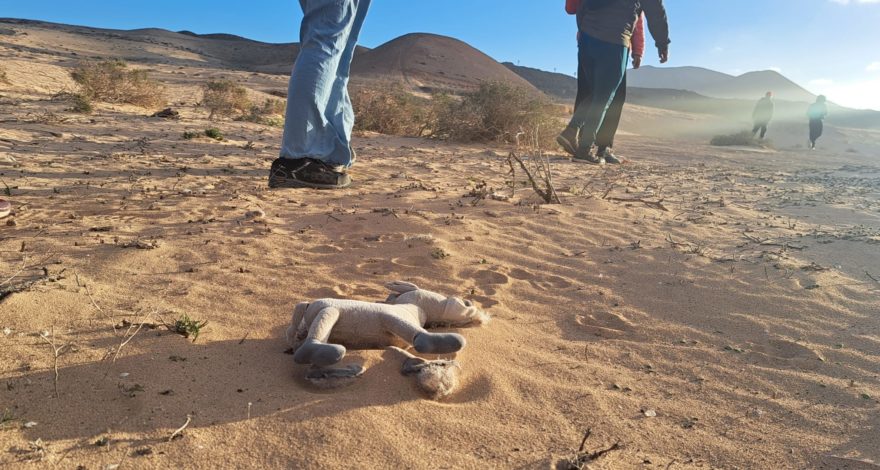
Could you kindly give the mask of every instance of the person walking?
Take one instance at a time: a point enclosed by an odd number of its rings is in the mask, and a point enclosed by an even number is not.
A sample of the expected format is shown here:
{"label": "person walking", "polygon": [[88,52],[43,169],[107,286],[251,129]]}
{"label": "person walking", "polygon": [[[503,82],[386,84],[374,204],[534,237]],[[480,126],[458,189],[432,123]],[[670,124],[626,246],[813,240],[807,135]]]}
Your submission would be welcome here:
{"label": "person walking", "polygon": [[348,187],[352,182],[347,170],[356,158],[351,145],[351,135],[354,123],[354,115],[348,89],[351,64],[359,35],[372,0],[299,0],[304,14],[300,31],[300,51],[294,65],[289,85],[288,99],[280,155],[272,164],[269,177],[269,188],[299,188],[336,189]]}
{"label": "person walking", "polygon": [[[598,150],[597,156],[606,163],[617,164],[622,162],[620,158],[613,153],[614,139],[618,130],[623,109],[626,102],[627,90],[627,73],[625,72],[621,84],[616,91],[596,138]],[[631,56],[634,69],[639,69],[645,48],[644,15],[640,15],[633,31]],[[578,87],[575,102],[575,110],[584,103],[588,96],[589,87],[584,74],[578,74]],[[576,14],[582,0],[566,0],[566,12],[570,14]],[[569,140],[563,135],[559,141],[561,146],[574,156],[577,148],[576,135],[570,145],[564,145],[560,142]]]}
{"label": "person walking", "polygon": [[809,119],[809,141],[811,150],[815,150],[817,140],[822,136],[824,129],[824,124],[823,122],[828,113],[826,101],[828,101],[824,95],[817,96],[816,102],[809,106],[807,114]]}
{"label": "person walking", "polygon": [[582,102],[576,105],[574,115],[566,129],[558,136],[557,141],[565,150],[574,155],[573,161],[597,164],[605,163],[602,158],[592,153],[593,144],[597,142],[598,133],[616,93],[620,87],[626,70],[635,25],[643,12],[646,16],[649,29],[658,49],[661,63],[668,61],[669,36],[667,15],[662,0],[584,0],[577,6],[577,19],[579,31],[578,75],[584,88],[581,93]]}
{"label": "person walking", "polygon": [[769,124],[773,117],[775,105],[772,100],[773,93],[768,91],[765,96],[758,101],[753,112],[753,118],[754,126],[752,132],[753,136],[757,135],[760,130],[760,139],[764,139],[768,129]]}

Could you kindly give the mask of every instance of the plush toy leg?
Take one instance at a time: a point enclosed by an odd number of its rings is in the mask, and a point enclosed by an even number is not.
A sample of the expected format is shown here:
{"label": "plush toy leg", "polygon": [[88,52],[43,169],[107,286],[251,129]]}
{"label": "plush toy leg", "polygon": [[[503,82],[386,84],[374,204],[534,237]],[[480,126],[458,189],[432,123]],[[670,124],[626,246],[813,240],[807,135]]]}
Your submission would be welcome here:
{"label": "plush toy leg", "polygon": [[334,326],[338,320],[340,313],[336,308],[325,308],[319,312],[311,323],[307,339],[294,355],[295,362],[301,364],[310,364],[319,367],[325,367],[341,361],[347,351],[343,346],[326,343]]}
{"label": "plush toy leg", "polygon": [[405,361],[400,372],[404,375],[414,377],[419,388],[430,398],[438,400],[450,395],[458,387],[461,368],[457,361],[439,360],[429,361],[415,356],[405,351],[395,347],[388,348]]}
{"label": "plush toy leg", "polygon": [[390,317],[386,319],[386,327],[390,332],[413,345],[417,352],[425,354],[449,354],[462,350],[466,343],[464,336],[453,333],[431,333],[411,323],[396,317]]}

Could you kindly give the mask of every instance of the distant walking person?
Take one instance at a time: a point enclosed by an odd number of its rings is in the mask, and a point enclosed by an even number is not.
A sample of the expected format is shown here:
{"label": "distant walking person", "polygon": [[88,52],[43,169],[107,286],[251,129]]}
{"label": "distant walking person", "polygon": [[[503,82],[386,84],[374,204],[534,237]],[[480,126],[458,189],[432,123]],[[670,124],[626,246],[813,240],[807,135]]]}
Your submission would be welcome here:
{"label": "distant walking person", "polygon": [[596,164],[605,163],[604,159],[592,153],[593,144],[597,142],[599,130],[605,120],[606,115],[616,93],[620,89],[626,70],[635,26],[643,11],[647,17],[649,29],[658,49],[661,63],[667,62],[669,40],[667,15],[662,0],[582,0],[577,9],[577,20],[580,34],[579,41],[579,85],[585,88],[579,91],[582,103],[576,103],[575,112],[570,123],[556,140],[568,152],[574,154],[574,161]]}
{"label": "distant walking person", "polygon": [[299,0],[304,14],[300,31],[300,51],[295,63],[290,81],[284,129],[280,157],[273,162],[269,177],[269,187],[334,189],[347,187],[352,183],[347,171],[354,161],[354,153],[350,145],[354,116],[348,90],[350,68],[358,38],[368,10],[371,0]]}
{"label": "distant walking person", "polygon": [[824,124],[823,122],[828,113],[826,102],[826,98],[823,94],[817,97],[816,102],[809,107],[807,114],[809,118],[809,133],[810,149],[815,150],[817,140],[822,136],[824,128]]}
{"label": "distant walking person", "polygon": [[759,100],[754,109],[753,116],[754,127],[752,131],[754,137],[760,130],[760,139],[764,139],[768,129],[769,124],[773,117],[774,111],[774,104],[772,100],[773,93],[768,91],[765,96]]}

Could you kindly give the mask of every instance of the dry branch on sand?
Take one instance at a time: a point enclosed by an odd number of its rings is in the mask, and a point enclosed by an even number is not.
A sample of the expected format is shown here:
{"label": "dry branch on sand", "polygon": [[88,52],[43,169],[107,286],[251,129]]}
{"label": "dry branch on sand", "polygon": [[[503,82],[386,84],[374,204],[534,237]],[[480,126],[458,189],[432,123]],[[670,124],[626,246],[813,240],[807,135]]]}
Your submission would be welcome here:
{"label": "dry branch on sand", "polygon": [[[531,137],[530,146],[525,157],[521,157],[515,152],[510,152],[507,161],[510,171],[512,193],[516,192],[516,165],[521,168],[534,191],[548,204],[561,204],[560,199],[553,184],[552,171],[549,158],[544,155],[540,143],[540,128],[536,128]],[[524,148],[519,141],[525,132],[520,132],[516,136],[518,150]]]}
{"label": "dry branch on sand", "polygon": [[575,455],[567,459],[561,461],[556,465],[557,470],[582,470],[589,468],[589,464],[609,453],[613,451],[621,449],[622,447],[619,441],[607,448],[591,452],[585,451],[586,443],[592,433],[592,429],[588,429],[585,433],[580,446]]}
{"label": "dry branch on sand", "polygon": [[57,346],[53,327],[49,332],[43,332],[39,334],[39,337],[51,347],[53,358],[53,365],[54,377],[53,381],[54,387],[54,393],[55,399],[59,397],[58,385],[59,379],[59,374],[58,363],[60,356],[69,351],[71,347],[71,343],[67,343],[60,346]]}

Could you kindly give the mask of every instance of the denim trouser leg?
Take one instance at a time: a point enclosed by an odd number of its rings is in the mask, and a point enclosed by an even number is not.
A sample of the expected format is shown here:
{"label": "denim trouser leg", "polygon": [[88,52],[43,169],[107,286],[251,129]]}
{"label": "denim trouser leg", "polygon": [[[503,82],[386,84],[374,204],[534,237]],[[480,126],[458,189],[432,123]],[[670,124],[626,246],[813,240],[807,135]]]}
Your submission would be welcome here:
{"label": "denim trouser leg", "polygon": [[625,72],[620,85],[616,91],[610,104],[597,134],[596,143],[599,148],[613,148],[614,144],[614,140],[620,124],[623,109],[626,102],[627,86],[627,77]]}
{"label": "denim trouser leg", "polygon": [[313,158],[332,165],[351,166],[350,140],[353,115],[346,90],[351,61],[357,39],[369,5],[369,0],[300,0],[304,15],[300,33],[301,48],[290,80],[285,125],[280,157],[285,158]]}
{"label": "denim trouser leg", "polygon": [[625,46],[605,42],[592,38],[585,34],[581,34],[579,50],[580,73],[585,74],[584,78],[589,85],[583,100],[577,107],[570,125],[581,128],[579,150],[584,151],[589,151],[596,139],[597,132],[603,121],[606,112],[624,76],[628,62],[629,50]]}
{"label": "denim trouser leg", "polygon": [[[348,89],[350,70],[359,35],[370,5],[371,0],[358,0],[357,5],[357,12],[349,36],[349,40],[344,50],[338,67],[336,79],[333,84],[330,100],[326,115],[334,128],[342,132],[341,138],[349,145],[354,125],[354,113]],[[354,163],[349,147],[347,147],[349,165]]]}

